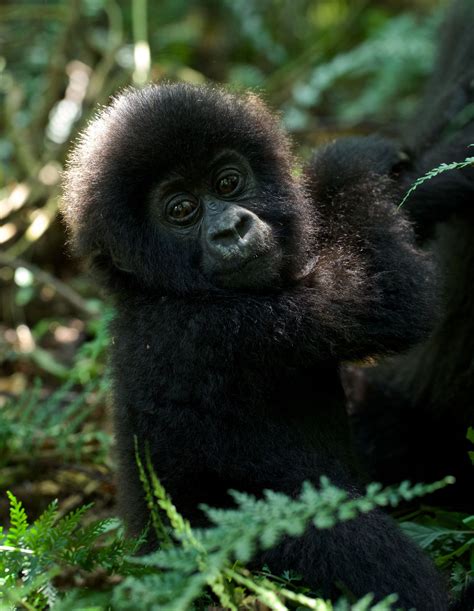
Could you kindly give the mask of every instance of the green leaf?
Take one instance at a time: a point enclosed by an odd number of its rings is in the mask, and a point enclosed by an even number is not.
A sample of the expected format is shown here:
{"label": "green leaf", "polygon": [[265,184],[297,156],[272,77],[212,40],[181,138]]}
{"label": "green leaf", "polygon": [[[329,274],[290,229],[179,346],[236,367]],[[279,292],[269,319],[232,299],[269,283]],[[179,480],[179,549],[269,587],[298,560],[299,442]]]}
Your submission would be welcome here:
{"label": "green leaf", "polygon": [[404,532],[408,535],[423,548],[427,548],[435,541],[440,538],[453,533],[451,529],[435,526],[427,526],[415,523],[416,522],[402,522],[400,526]]}
{"label": "green leaf", "polygon": [[28,522],[26,513],[21,502],[17,500],[15,496],[9,491],[6,492],[10,502],[10,527],[4,544],[14,546],[21,546],[23,536],[24,536],[28,528]]}
{"label": "green leaf", "polygon": [[427,181],[432,179],[444,172],[461,169],[474,165],[474,157],[466,157],[463,162],[442,163],[437,167],[432,169],[415,181],[402,200],[398,207],[400,209],[412,193],[421,185]]}

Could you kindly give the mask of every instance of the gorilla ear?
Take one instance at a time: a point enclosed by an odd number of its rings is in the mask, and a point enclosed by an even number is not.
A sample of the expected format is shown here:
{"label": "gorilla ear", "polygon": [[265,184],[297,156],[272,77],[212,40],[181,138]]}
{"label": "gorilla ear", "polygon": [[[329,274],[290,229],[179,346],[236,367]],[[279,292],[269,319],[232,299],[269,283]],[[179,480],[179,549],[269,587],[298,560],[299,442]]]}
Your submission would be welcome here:
{"label": "gorilla ear", "polygon": [[394,162],[390,170],[389,175],[393,178],[397,178],[401,175],[412,169],[413,163],[412,159],[408,152],[400,149],[397,153],[397,158]]}
{"label": "gorilla ear", "polygon": [[110,259],[114,267],[123,272],[129,274],[133,274],[133,270],[132,270],[126,266],[120,258],[119,256],[112,252],[110,252]]}
{"label": "gorilla ear", "polygon": [[125,288],[132,288],[137,291],[140,287],[136,274],[123,263],[120,258],[116,258],[110,253],[105,253],[96,249],[87,259],[89,271],[101,287],[107,287],[107,292],[112,292],[121,291]]}

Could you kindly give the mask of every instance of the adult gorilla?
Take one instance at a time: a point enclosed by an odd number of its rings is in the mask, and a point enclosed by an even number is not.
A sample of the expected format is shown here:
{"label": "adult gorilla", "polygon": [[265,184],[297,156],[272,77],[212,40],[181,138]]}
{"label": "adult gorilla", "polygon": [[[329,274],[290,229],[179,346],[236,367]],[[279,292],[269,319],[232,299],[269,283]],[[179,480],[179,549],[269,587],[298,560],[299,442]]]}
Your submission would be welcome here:
{"label": "adult gorilla", "polygon": [[[417,188],[404,204],[404,209],[414,223],[419,243],[435,253],[442,291],[440,316],[430,337],[406,354],[382,363],[376,368],[350,372],[347,385],[359,447],[374,479],[388,483],[408,478],[414,481],[433,481],[448,474],[455,475],[457,484],[437,493],[433,501],[470,512],[474,511],[474,471],[468,453],[472,446],[466,437],[467,430],[474,422],[474,166],[444,172]],[[474,156],[474,115],[474,1],[460,0],[453,4],[441,31],[441,44],[435,69],[419,109],[401,139],[401,145],[405,150],[405,163],[400,166],[397,180],[405,192],[416,178],[439,165]]]}

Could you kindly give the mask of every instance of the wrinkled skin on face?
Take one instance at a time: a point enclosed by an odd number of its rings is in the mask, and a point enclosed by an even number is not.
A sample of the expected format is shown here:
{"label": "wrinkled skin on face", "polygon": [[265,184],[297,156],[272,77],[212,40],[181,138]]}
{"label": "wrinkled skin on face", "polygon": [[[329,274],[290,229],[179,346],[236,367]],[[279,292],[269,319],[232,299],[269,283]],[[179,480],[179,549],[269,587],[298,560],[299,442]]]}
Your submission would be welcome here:
{"label": "wrinkled skin on face", "polygon": [[189,241],[199,244],[199,256],[196,262],[201,274],[216,286],[231,288],[245,288],[269,286],[280,277],[283,252],[271,223],[259,217],[258,182],[250,166],[242,156],[234,151],[224,151],[210,161],[207,170],[197,183],[191,182],[185,173],[173,172],[151,191],[149,209],[152,222],[159,224],[163,231],[170,232],[178,240],[182,240],[184,249]]}

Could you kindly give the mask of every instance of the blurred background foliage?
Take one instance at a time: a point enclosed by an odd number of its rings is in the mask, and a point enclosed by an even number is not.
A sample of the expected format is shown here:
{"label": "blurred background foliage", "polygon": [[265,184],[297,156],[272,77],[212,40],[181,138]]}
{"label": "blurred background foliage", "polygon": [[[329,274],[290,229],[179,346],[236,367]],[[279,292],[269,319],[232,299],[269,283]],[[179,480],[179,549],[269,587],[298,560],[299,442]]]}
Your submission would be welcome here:
{"label": "blurred background foliage", "polygon": [[[433,60],[435,31],[444,3],[437,0],[164,0],[67,0],[32,2],[17,0],[0,3],[0,487],[12,489],[35,517],[53,498],[60,497],[65,510],[95,498],[97,513],[108,513],[115,497],[110,467],[110,427],[105,405],[106,373],[105,359],[107,310],[98,291],[67,253],[65,232],[58,217],[61,173],[70,145],[96,108],[122,87],[164,80],[180,80],[195,83],[220,82],[236,89],[255,89],[281,114],[283,120],[305,155],[309,148],[340,135],[378,131],[395,133],[400,122],[413,108]],[[0,519],[7,515],[7,502],[0,497]]]}

